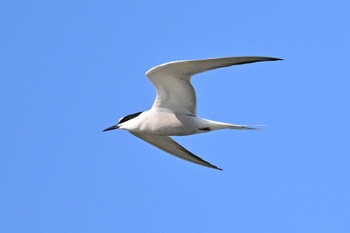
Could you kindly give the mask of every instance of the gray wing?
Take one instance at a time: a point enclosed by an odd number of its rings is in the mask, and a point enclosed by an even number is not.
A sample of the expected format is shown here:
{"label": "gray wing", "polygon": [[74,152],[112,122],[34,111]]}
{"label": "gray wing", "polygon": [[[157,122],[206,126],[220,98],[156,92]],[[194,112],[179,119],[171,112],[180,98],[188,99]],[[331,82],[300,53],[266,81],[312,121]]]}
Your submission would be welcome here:
{"label": "gray wing", "polygon": [[166,136],[162,136],[146,134],[135,133],[131,132],[133,135],[149,143],[162,150],[180,158],[200,165],[220,170],[222,170],[222,169],[215,166],[195,155],[183,147],[175,141],[170,137]]}
{"label": "gray wing", "polygon": [[146,72],[147,77],[148,77],[157,89],[157,96],[152,108],[165,108],[175,113],[191,115],[196,115],[196,96],[195,91],[191,83],[191,77],[196,74],[207,71],[223,67],[263,61],[271,61],[282,60],[278,58],[268,57],[259,57],[256,56],[252,57],[237,57],[217,58],[198,60],[177,61],[163,64],[155,67]]}

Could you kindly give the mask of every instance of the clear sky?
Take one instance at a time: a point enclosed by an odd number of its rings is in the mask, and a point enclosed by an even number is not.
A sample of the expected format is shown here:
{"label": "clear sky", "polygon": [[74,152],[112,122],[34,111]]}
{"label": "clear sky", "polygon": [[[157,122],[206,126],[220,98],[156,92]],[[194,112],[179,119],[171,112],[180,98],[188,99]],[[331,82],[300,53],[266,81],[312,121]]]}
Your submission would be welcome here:
{"label": "clear sky", "polygon": [[[170,1],[126,1],[98,0],[27,1],[3,0],[0,9],[0,100],[1,104],[0,177],[0,231],[5,233],[120,232],[266,232],[301,233],[350,232],[350,172],[349,107],[350,1],[231,1],[190,1],[186,0]],[[226,68],[195,76],[193,82],[197,90],[199,115],[205,118],[238,124],[265,124],[263,131],[242,131],[226,130],[186,137],[176,137],[177,141],[202,158],[224,169],[220,171],[199,166],[176,158],[147,144],[125,131],[100,132],[105,128],[116,123],[120,117],[150,108],[155,97],[155,90],[144,74],[150,67],[174,60],[234,56],[271,56],[283,58],[283,62],[266,62]]]}

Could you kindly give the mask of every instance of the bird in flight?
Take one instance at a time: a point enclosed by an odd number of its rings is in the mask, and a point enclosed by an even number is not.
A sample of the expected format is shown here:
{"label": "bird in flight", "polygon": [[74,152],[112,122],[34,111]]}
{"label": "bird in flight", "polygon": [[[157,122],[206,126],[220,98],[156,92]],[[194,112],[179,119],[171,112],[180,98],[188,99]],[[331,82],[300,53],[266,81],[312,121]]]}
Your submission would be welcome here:
{"label": "bird in flight", "polygon": [[162,64],[152,68],[146,72],[146,75],[154,85],[157,91],[157,95],[152,107],[146,111],[134,113],[126,116],[119,119],[118,123],[102,131],[107,131],[117,129],[123,129],[128,131],[135,136],[166,152],[185,160],[204,166],[220,170],[222,169],[206,161],[192,153],[176,142],[169,136],[182,136],[209,132],[211,131],[225,129],[250,130],[255,128],[244,125],[239,125],[220,122],[205,119],[197,117],[196,95],[195,90],[191,83],[191,77],[196,74],[219,68],[257,62],[282,60],[282,59],[271,57],[249,56],[237,57],[215,58],[198,60],[190,60],[176,61]]}

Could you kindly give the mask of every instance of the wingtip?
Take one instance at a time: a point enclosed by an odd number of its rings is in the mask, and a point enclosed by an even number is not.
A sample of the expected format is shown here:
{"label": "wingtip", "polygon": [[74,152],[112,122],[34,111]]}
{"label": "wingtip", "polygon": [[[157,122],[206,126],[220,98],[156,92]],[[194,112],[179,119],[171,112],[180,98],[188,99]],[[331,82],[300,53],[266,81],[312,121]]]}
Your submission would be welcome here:
{"label": "wingtip", "polygon": [[285,59],[273,57],[267,57],[265,58],[269,61],[282,61]]}
{"label": "wingtip", "polygon": [[211,163],[209,167],[217,170],[223,171],[223,169],[216,166],[212,164]]}
{"label": "wingtip", "polygon": [[274,61],[283,61],[285,59],[279,58],[274,58]]}

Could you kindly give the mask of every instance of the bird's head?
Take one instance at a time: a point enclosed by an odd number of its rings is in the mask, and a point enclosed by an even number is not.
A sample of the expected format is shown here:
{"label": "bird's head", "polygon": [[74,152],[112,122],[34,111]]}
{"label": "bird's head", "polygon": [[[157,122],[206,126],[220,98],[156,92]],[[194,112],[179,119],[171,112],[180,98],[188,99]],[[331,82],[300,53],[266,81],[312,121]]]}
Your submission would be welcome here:
{"label": "bird's head", "polygon": [[130,114],[124,117],[120,118],[117,124],[107,128],[103,130],[103,132],[117,129],[121,128],[123,125],[123,124],[132,119],[136,117],[142,113],[143,112],[138,112],[136,113]]}

